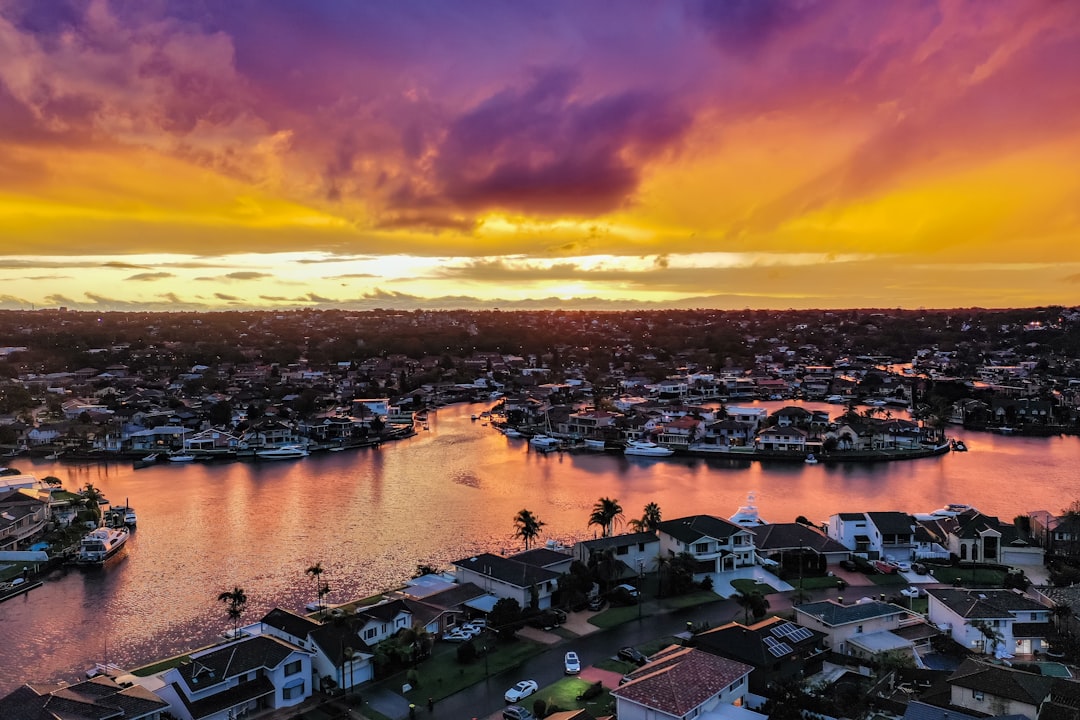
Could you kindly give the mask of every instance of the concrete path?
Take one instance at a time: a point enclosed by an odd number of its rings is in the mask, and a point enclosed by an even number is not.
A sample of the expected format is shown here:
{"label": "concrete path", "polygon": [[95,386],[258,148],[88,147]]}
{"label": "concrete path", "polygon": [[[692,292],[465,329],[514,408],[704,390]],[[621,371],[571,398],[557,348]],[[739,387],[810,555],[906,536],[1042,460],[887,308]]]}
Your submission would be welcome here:
{"label": "concrete path", "polygon": [[381,714],[393,720],[401,720],[409,717],[409,702],[401,695],[382,688],[373,687],[363,692],[365,705],[372,707]]}
{"label": "concrete path", "polygon": [[731,581],[739,579],[748,579],[770,586],[779,592],[785,592],[793,590],[793,586],[758,566],[753,566],[720,573],[710,573],[713,584],[712,591],[722,597],[729,598],[739,592],[731,585]]}

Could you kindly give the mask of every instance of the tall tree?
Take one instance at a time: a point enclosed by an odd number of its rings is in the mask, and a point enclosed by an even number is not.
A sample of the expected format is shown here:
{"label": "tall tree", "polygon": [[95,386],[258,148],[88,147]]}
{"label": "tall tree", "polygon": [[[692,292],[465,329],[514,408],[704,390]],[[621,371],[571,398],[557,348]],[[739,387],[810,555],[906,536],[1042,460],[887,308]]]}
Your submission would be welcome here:
{"label": "tall tree", "polygon": [[632,519],[628,524],[632,531],[637,532],[648,532],[657,530],[661,522],[661,511],[659,505],[654,502],[650,502],[644,507],[643,516],[639,519]]}
{"label": "tall tree", "polygon": [[233,635],[235,639],[237,634],[239,621],[247,605],[248,599],[244,590],[240,587],[236,587],[231,591],[226,591],[219,594],[218,600],[227,604],[227,615],[233,622]]}
{"label": "tall tree", "polygon": [[603,537],[610,537],[616,524],[620,523],[623,516],[623,510],[616,499],[601,497],[594,506],[588,522],[588,526],[597,525],[601,527]]}
{"label": "tall tree", "polygon": [[522,509],[517,514],[514,519],[516,531],[515,536],[520,538],[524,541],[526,552],[529,548],[530,542],[536,539],[540,535],[540,530],[544,527],[545,523],[537,518],[532,512],[526,509]]}
{"label": "tall tree", "polygon": [[325,573],[320,561],[305,569],[305,574],[313,578],[315,584],[317,599],[317,606],[320,611],[323,609],[322,601],[325,594],[324,587],[328,592],[328,587],[321,582],[321,576]]}

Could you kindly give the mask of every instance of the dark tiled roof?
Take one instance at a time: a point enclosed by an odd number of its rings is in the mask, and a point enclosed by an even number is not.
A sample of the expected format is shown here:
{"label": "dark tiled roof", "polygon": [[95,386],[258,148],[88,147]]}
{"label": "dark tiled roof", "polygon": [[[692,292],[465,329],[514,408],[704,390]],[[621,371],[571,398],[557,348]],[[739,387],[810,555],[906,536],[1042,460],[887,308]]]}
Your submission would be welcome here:
{"label": "dark tiled roof", "polygon": [[565,553],[558,552],[547,548],[537,548],[513,555],[508,558],[514,560],[539,567],[547,568],[552,565],[571,562],[573,557]]}
{"label": "dark tiled roof", "polygon": [[839,513],[839,518],[844,521],[863,521],[867,519],[864,513]]}
{"label": "dark tiled roof", "polygon": [[425,604],[447,609],[457,609],[468,601],[487,594],[485,590],[474,583],[467,582],[458,584],[439,592],[426,596],[423,600]]}
{"label": "dark tiled roof", "polygon": [[918,701],[913,701],[908,703],[902,720],[979,720],[983,715],[972,715],[961,712],[953,708],[944,708]]}
{"label": "dark tiled roof", "polygon": [[383,602],[373,605],[357,608],[356,615],[362,618],[365,617],[388,622],[393,620],[402,612],[409,613],[408,608],[402,599],[396,599],[388,602]]}
{"label": "dark tiled roof", "polygon": [[801,612],[814,617],[831,626],[835,626],[898,614],[905,614],[909,611],[896,605],[879,601],[863,602],[842,605],[833,601],[821,601],[806,604],[796,607],[796,620]]}
{"label": "dark tiled roof", "polygon": [[1054,682],[1053,678],[987,664],[967,658],[947,681],[952,685],[979,691],[995,696],[1037,706],[1048,697]]}
{"label": "dark tiled roof", "polygon": [[752,666],[689,648],[670,649],[660,652],[647,664],[633,673],[630,682],[612,691],[615,696],[677,717],[681,717],[753,670]]}
{"label": "dark tiled roof", "polygon": [[349,647],[356,653],[370,653],[370,648],[358,634],[347,626],[328,623],[319,626],[310,633],[310,638],[320,649],[325,656],[336,666],[341,666],[344,659],[344,650]]}
{"label": "dark tiled roof", "polygon": [[279,630],[295,638],[304,639],[315,629],[320,626],[318,622],[281,608],[274,608],[263,617],[261,622]]}
{"label": "dark tiled roof", "polygon": [[233,706],[271,694],[275,692],[274,685],[268,676],[260,675],[253,680],[243,682],[224,691],[196,701],[190,701],[181,689],[174,684],[173,688],[189,712],[195,720],[213,715]]}
{"label": "dark tiled roof", "polygon": [[101,676],[69,686],[42,686],[24,685],[0,700],[0,717],[22,720],[53,720],[57,718],[115,720],[144,717],[167,708],[168,704],[141,686],[122,687],[108,677]]}
{"label": "dark tiled roof", "polygon": [[776,523],[747,528],[755,535],[755,545],[758,550],[773,551],[783,549],[805,548],[814,550],[819,553],[838,553],[847,552],[847,548],[818,530],[806,526],[799,523]]}
{"label": "dark tiled roof", "polygon": [[1017,611],[1046,611],[1048,608],[1021,594],[1008,590],[980,589],[930,588],[926,592],[951,610],[964,618],[1014,618]]}
{"label": "dark tiled roof", "polygon": [[473,557],[453,562],[453,565],[477,572],[518,587],[526,588],[535,584],[547,582],[559,578],[559,573],[488,553]]}
{"label": "dark tiled roof", "polygon": [[899,512],[869,512],[867,515],[882,534],[911,534],[914,522],[910,515]]}
{"label": "dark tiled roof", "polygon": [[782,659],[788,659],[798,656],[801,649],[814,647],[824,637],[823,633],[808,629],[812,636],[800,642],[796,642],[785,636],[779,638],[771,632],[772,628],[788,624],[796,625],[780,617],[772,617],[750,626],[734,622],[706,631],[695,636],[696,646],[708,652],[748,663],[757,668],[770,667],[781,659],[771,653],[765,643],[765,637],[772,637],[791,646],[795,652],[787,655]]}
{"label": "dark tiled roof", "polygon": [[280,639],[267,635],[258,635],[234,642],[192,657],[191,661],[178,666],[177,671],[189,687],[203,689],[222,682],[228,678],[238,676],[260,668],[275,668],[292,653],[300,649]]}
{"label": "dark tiled roof", "polygon": [[624,547],[635,545],[642,543],[652,543],[659,542],[656,534],[652,532],[640,532],[598,538],[578,543],[588,549],[590,553],[597,552],[601,552],[606,549]]}
{"label": "dark tiled roof", "polygon": [[660,531],[682,542],[692,542],[702,537],[724,540],[745,529],[740,526],[717,517],[708,515],[695,515],[662,522],[659,527]]}

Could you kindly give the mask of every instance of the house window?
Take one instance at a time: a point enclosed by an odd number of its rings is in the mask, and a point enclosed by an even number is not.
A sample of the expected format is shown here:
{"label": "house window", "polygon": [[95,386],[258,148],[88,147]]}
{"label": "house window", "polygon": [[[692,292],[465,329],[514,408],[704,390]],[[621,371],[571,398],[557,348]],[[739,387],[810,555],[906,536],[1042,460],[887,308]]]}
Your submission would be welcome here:
{"label": "house window", "polygon": [[984,692],[977,690],[972,690],[972,695],[973,699],[980,701],[984,700]]}
{"label": "house window", "polygon": [[858,625],[855,630],[856,634],[864,633],[863,632],[863,625]]}
{"label": "house window", "polygon": [[370,628],[365,630],[364,637],[365,640],[369,640],[375,637],[377,633],[377,628]]}
{"label": "house window", "polygon": [[283,687],[282,694],[284,700],[290,700],[302,697],[305,695],[305,689],[306,683],[300,682],[300,684]]}
{"label": "house window", "polygon": [[288,676],[296,674],[302,671],[302,662],[299,660],[291,662],[284,666],[284,675]]}
{"label": "house window", "polygon": [[620,546],[616,548],[616,555],[625,555],[629,554],[629,546]]}
{"label": "house window", "polygon": [[709,545],[706,541],[705,543],[698,543],[694,545],[694,553],[704,553],[708,552]]}
{"label": "house window", "polygon": [[638,546],[638,551],[640,552],[644,552],[645,550],[645,543],[639,543]]}

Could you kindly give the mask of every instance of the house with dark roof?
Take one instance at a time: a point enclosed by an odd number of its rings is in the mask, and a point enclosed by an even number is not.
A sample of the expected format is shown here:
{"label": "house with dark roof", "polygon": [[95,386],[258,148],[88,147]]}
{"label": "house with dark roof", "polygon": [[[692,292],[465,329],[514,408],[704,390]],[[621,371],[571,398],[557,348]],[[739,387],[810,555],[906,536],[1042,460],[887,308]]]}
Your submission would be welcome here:
{"label": "house with dark roof", "polygon": [[369,645],[373,646],[402,630],[411,627],[413,623],[412,616],[407,605],[401,598],[370,605],[358,607],[354,613],[357,632],[361,639]]}
{"label": "house with dark roof", "polygon": [[560,573],[541,567],[488,553],[478,555],[453,562],[456,577],[459,583],[470,582],[501,598],[510,598],[518,601],[519,605],[524,608],[529,606],[533,587],[535,587],[539,602],[539,609],[548,609],[551,605],[551,598],[556,589]]}
{"label": "house with dark roof", "polygon": [[1032,536],[1047,552],[1056,554],[1073,556],[1080,555],[1080,515],[1070,512],[1059,517],[1045,510],[1029,512]]}
{"label": "house with dark roof", "polygon": [[165,671],[161,676],[162,686],[154,692],[169,705],[169,711],[182,720],[225,720],[264,710],[294,707],[312,695],[312,652],[276,637],[268,635],[256,635],[193,653],[189,660]]}
{"label": "house with dark roof", "polygon": [[70,685],[65,683],[53,684],[25,684],[0,699],[0,717],[15,720],[45,720],[94,718],[105,720],[160,720],[164,711],[168,709],[168,704],[152,692],[140,686],[127,683],[121,684],[104,674],[91,679]]}
{"label": "house with dark roof", "polygon": [[592,539],[575,543],[573,551],[574,558],[587,565],[593,555],[611,551],[617,560],[621,561],[625,567],[623,577],[628,570],[631,575],[636,575],[641,567],[647,572],[655,572],[657,568],[657,557],[660,552],[660,541],[654,532],[639,532]]}
{"label": "house with dark roof", "polygon": [[685,552],[693,556],[697,563],[696,574],[723,572],[754,565],[756,556],[754,542],[754,534],[747,529],[724,519],[709,515],[695,515],[662,522],[657,530],[661,553],[673,557]]}
{"label": "house with dark roof", "polygon": [[313,652],[312,664],[318,689],[325,691],[336,688],[349,689],[368,681],[373,678],[372,652],[356,631],[347,624],[340,622],[321,623],[281,608],[275,608],[264,616],[259,627],[262,632]]}
{"label": "house with dark roof", "polygon": [[733,622],[694,635],[693,646],[706,652],[748,664],[754,668],[749,677],[749,691],[767,697],[769,685],[791,679],[799,680],[822,671],[824,657],[827,652],[823,633],[805,628],[779,617],[771,617],[749,626]]}
{"label": "house with dark roof", "polygon": [[1050,620],[1052,609],[1018,591],[1003,589],[932,588],[927,590],[929,621],[947,630],[956,642],[971,651],[1004,656],[1027,655],[1047,649],[1048,639],[1056,633]]}
{"label": "house with dark roof", "polygon": [[616,701],[616,716],[622,720],[680,720],[697,717],[726,705],[744,704],[749,688],[749,675],[753,669],[750,665],[692,648],[671,646],[653,655],[649,662],[631,673],[628,682],[611,691]]}
{"label": "house with dark roof", "polygon": [[830,516],[828,526],[828,535],[852,552],[863,555],[870,559],[886,558],[899,561],[911,561],[916,546],[915,537],[915,521],[911,516],[900,512],[857,512],[855,513],[838,513]]}
{"label": "house with dark roof", "polygon": [[921,617],[895,604],[865,599],[855,603],[846,604],[841,601],[832,599],[795,606],[795,622],[799,625],[824,634],[829,648],[839,653],[867,659],[886,651],[915,652],[916,642],[906,637],[901,631],[906,628],[926,625]]}
{"label": "house with dark roof", "polygon": [[812,553],[820,557],[827,563],[837,563],[851,555],[848,549],[816,528],[797,523],[776,523],[754,526],[748,528],[754,535],[754,542],[758,556],[765,556],[776,561],[786,553]]}
{"label": "house with dark roof", "polygon": [[509,556],[510,559],[547,569],[561,574],[567,572],[574,558],[571,554],[546,547],[539,547]]}
{"label": "house with dark roof", "polygon": [[949,705],[973,712],[996,716],[1008,714],[1029,718],[1076,718],[1080,712],[1080,682],[1021,671],[1016,669],[967,658],[947,680],[951,690]]}
{"label": "house with dark roof", "polygon": [[985,562],[1007,564],[1043,564],[1043,551],[1034,538],[1021,534],[1013,523],[1004,523],[994,516],[989,516],[971,508],[951,518],[947,518],[941,522],[947,534],[946,541],[950,552],[962,561]]}

